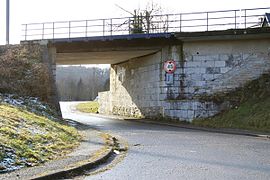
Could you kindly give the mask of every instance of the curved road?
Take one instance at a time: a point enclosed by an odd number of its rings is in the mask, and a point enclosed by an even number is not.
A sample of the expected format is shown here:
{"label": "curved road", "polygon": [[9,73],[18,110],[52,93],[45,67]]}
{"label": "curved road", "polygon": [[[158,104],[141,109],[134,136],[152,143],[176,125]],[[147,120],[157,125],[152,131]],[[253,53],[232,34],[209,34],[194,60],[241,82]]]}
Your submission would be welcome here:
{"label": "curved road", "polygon": [[107,171],[86,177],[84,178],[90,180],[95,179],[110,180],[114,179],[118,180],[139,179],[137,180],[152,179],[167,179],[171,180],[176,179],[231,179],[270,180],[270,141],[252,137],[214,133],[186,129],[173,127],[147,124],[120,120],[114,120],[106,118],[94,117],[86,114],[78,113],[69,108],[74,102],[68,103],[61,103],[62,112],[64,117],[72,119],[109,133],[118,135],[128,141],[129,145],[129,149],[126,157],[113,168]]}

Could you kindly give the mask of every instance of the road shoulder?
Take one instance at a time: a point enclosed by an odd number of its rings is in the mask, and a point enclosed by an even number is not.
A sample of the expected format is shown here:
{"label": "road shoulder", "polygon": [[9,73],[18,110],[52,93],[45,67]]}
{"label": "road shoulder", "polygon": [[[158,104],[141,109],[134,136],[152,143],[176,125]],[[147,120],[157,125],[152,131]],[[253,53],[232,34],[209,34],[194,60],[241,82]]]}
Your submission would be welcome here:
{"label": "road shoulder", "polygon": [[[177,122],[171,121],[173,122],[167,121],[162,121],[151,119],[140,119],[128,117],[119,116],[115,115],[109,115],[99,114],[89,113],[85,113],[85,114],[90,114],[93,116],[99,117],[108,118],[116,120],[123,120],[133,122],[145,123],[152,124],[169,126],[181,128],[196,130],[209,132],[218,133],[228,134],[239,135],[255,137],[265,139],[270,140],[270,133],[257,132],[248,130],[237,129],[221,128],[212,128],[196,126],[194,125],[185,123]],[[78,112],[83,114],[84,114],[84,113],[80,112]]]}

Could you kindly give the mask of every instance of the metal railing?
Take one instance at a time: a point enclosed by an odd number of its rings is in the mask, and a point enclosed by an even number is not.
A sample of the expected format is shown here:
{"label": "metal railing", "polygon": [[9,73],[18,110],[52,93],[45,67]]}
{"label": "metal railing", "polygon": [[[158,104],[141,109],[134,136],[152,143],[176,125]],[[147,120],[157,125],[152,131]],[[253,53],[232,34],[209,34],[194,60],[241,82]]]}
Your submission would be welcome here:
{"label": "metal railing", "polygon": [[45,39],[68,38],[82,37],[103,36],[124,35],[140,33],[155,33],[178,32],[185,32],[208,31],[231,29],[243,29],[247,28],[260,27],[266,12],[270,12],[270,7],[265,8],[244,9],[236,10],[213,11],[205,12],[197,12],[187,13],[171,14],[147,16],[131,17],[117,18],[101,19],[87,20],[67,21],[47,22],[39,23],[23,24],[23,39],[26,40]]}

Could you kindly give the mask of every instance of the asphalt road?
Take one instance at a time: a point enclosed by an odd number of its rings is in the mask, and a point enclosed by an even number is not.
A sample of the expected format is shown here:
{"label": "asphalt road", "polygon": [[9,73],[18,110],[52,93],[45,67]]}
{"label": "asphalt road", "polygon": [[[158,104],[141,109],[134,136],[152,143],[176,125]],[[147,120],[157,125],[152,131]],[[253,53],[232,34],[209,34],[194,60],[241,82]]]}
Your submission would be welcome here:
{"label": "asphalt road", "polygon": [[73,103],[61,103],[63,116],[89,125],[100,130],[113,134],[118,135],[127,140],[129,144],[129,149],[126,157],[113,168],[107,171],[86,177],[84,178],[90,180],[94,179],[110,180],[114,179],[118,180],[139,179],[137,180],[152,179],[190,179],[194,180],[199,179],[242,179],[259,180],[263,179],[270,180],[270,140],[259,139],[252,137],[214,133],[166,126],[148,124],[103,118],[88,115],[74,112],[69,108]]}

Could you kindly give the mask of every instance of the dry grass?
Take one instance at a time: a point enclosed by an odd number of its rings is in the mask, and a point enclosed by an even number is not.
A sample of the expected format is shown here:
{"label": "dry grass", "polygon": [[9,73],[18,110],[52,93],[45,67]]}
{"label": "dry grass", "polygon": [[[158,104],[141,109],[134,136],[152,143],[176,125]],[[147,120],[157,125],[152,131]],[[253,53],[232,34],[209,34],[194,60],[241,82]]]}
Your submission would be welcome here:
{"label": "dry grass", "polygon": [[98,113],[98,110],[99,106],[98,102],[94,101],[90,101],[92,102],[82,103],[78,104],[76,107],[77,110],[82,112],[89,113]]}

